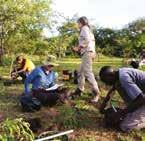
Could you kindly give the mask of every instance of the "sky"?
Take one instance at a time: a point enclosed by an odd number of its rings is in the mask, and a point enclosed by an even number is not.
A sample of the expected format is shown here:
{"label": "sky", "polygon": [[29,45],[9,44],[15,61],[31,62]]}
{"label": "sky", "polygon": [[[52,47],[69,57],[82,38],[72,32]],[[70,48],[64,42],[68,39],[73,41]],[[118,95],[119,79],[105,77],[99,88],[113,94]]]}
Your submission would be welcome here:
{"label": "sky", "polygon": [[52,9],[61,13],[65,16],[72,17],[76,14],[79,16],[87,16],[91,23],[99,26],[100,27],[107,27],[117,29],[121,29],[122,27],[135,20],[142,17],[145,17],[145,0],[53,0],[53,2]]}

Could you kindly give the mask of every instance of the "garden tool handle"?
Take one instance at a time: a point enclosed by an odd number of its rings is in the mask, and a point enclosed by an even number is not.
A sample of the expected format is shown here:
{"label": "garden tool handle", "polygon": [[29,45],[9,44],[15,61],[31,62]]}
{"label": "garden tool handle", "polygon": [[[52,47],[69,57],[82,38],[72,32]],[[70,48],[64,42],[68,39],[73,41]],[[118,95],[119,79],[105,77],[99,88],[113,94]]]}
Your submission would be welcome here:
{"label": "garden tool handle", "polygon": [[114,93],[113,93],[115,89],[114,85],[108,92],[107,95],[103,101],[103,103],[101,105],[99,110],[101,114],[102,112],[102,115],[105,111],[105,108],[109,100],[113,97]]}

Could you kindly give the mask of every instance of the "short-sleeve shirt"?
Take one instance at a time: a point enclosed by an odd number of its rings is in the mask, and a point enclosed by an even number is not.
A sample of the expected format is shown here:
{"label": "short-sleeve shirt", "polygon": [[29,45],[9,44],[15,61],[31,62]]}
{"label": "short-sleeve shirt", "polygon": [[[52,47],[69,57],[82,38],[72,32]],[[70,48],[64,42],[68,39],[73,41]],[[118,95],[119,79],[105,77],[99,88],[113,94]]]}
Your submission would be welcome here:
{"label": "short-sleeve shirt", "polygon": [[25,60],[25,64],[23,69],[27,72],[31,72],[35,67],[35,66],[32,61],[27,58]]}
{"label": "short-sleeve shirt", "polygon": [[145,72],[143,72],[143,71],[131,68],[120,68],[119,71],[119,82],[123,91],[121,94],[120,92],[120,94],[125,102],[128,103],[129,103],[136,99],[140,94],[144,94],[145,92]]}

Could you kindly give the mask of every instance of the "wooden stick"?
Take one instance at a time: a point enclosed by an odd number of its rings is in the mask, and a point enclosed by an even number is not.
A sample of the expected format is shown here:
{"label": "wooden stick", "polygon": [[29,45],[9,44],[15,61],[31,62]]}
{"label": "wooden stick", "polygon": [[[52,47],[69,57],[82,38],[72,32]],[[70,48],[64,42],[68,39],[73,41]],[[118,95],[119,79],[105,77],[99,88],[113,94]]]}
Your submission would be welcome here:
{"label": "wooden stick", "polygon": [[72,133],[73,131],[74,130],[70,130],[68,131],[62,132],[57,134],[46,137],[39,139],[34,140],[36,141],[44,141],[55,138],[61,136]]}
{"label": "wooden stick", "polygon": [[113,97],[115,88],[114,89],[114,85],[108,92],[107,95],[103,101],[99,109],[100,109],[100,112],[104,113],[105,109],[105,108],[107,105],[109,100]]}

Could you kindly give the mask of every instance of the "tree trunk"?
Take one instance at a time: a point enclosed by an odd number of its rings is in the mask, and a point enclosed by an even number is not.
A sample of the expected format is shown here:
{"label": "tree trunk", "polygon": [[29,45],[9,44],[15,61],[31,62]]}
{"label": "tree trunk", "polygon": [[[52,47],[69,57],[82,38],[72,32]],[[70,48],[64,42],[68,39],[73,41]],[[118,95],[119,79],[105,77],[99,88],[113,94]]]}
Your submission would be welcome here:
{"label": "tree trunk", "polygon": [[0,38],[0,65],[4,64],[3,63],[3,58],[2,60],[3,56],[4,52],[3,53],[4,49],[3,51],[4,47],[4,33],[3,35],[4,31],[3,24],[2,22],[0,26],[1,27]]}

